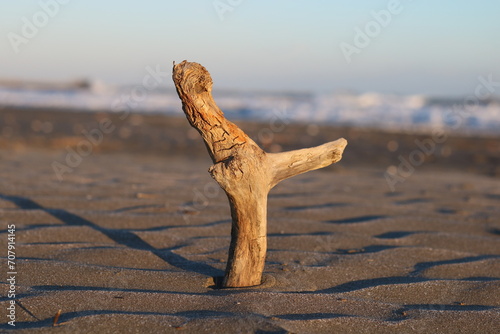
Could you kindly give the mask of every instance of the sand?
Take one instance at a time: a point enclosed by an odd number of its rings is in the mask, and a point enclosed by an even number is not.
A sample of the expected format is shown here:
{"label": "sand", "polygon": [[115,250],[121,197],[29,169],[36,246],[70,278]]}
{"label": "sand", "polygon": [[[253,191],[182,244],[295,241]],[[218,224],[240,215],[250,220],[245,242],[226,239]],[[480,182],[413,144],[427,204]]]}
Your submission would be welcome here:
{"label": "sand", "polygon": [[[263,285],[257,288],[216,290],[213,279],[223,274],[230,237],[230,217],[227,199],[206,171],[211,164],[201,142],[181,119],[159,116],[129,118],[104,140],[60,181],[52,167],[53,161],[65,162],[66,145],[77,145],[82,139],[77,124],[90,129],[103,114],[65,114],[5,110],[0,112],[4,132],[0,144],[0,204],[2,264],[2,291],[8,291],[6,275],[7,224],[16,225],[16,330],[22,333],[436,333],[497,333],[500,328],[500,186],[497,139],[469,138],[478,148],[477,152],[464,138],[451,138],[445,143],[454,154],[434,154],[391,192],[384,175],[389,166],[398,164],[397,156],[412,153],[414,135],[322,127],[316,135],[304,136],[304,127],[290,125],[268,146],[274,150],[310,145],[328,138],[344,136],[349,141],[344,160],[336,165],[286,180],[270,192],[268,212],[268,253]],[[52,131],[34,130],[33,120],[52,123]],[[254,134],[267,124],[245,123],[244,129]],[[0,302],[4,315],[10,300],[3,292]],[[399,149],[393,153],[387,148],[390,141],[399,142]],[[12,330],[3,314],[0,330]],[[59,309],[61,313],[54,328],[53,319]]]}

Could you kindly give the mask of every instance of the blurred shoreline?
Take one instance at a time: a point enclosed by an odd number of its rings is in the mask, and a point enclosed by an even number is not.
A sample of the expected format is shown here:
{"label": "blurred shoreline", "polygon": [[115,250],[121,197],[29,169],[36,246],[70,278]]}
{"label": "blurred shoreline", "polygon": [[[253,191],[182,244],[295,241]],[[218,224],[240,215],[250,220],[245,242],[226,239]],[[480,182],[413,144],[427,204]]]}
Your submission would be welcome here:
{"label": "blurred shoreline", "polygon": [[[188,123],[184,116],[143,113],[124,114],[107,112],[69,111],[60,110],[25,108],[0,108],[0,147],[7,149],[24,150],[29,148],[54,150],[64,152],[71,148],[76,150],[79,145],[92,144],[92,153],[119,153],[184,155],[202,157],[208,156],[200,136]],[[276,152],[314,146],[343,137],[347,139],[349,143],[340,165],[346,167],[350,166],[373,167],[385,169],[397,168],[403,162],[419,156],[425,159],[415,168],[432,169],[442,169],[476,173],[496,177],[500,176],[500,143],[496,137],[482,137],[447,135],[438,139],[430,134],[418,134],[315,123],[305,124],[274,121],[259,121],[237,120],[235,123],[239,126],[267,152]]]}
{"label": "blurred shoreline", "polygon": [[[363,93],[343,90],[328,93],[273,91],[240,91],[217,88],[213,93],[215,100],[228,119],[235,120],[268,122],[275,120],[286,123],[305,123],[328,124],[336,126],[367,128],[388,131],[415,133],[429,133],[438,129],[462,136],[500,136],[500,99],[493,95],[476,97],[411,95],[387,94],[368,92]],[[29,82],[0,80],[0,108],[42,109],[51,110],[90,112],[131,110],[136,113],[182,116],[181,103],[173,87],[165,84],[171,78],[163,73],[157,79],[155,86],[133,85],[110,85],[98,80],[76,80],[65,82]]]}

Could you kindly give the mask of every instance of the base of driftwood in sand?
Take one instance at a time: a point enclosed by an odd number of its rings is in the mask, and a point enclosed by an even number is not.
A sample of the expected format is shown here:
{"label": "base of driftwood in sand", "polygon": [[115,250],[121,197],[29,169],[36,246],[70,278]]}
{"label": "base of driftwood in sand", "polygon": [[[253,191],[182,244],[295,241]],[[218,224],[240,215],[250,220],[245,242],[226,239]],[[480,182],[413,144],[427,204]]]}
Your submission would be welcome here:
{"label": "base of driftwood in sand", "polygon": [[250,288],[257,289],[265,289],[270,288],[276,285],[276,279],[274,275],[268,274],[263,274],[261,280],[261,284],[253,286],[237,287],[227,287],[225,284],[225,276],[221,276],[211,277],[206,281],[206,287],[216,290],[221,289],[237,289],[242,288],[246,289]]}

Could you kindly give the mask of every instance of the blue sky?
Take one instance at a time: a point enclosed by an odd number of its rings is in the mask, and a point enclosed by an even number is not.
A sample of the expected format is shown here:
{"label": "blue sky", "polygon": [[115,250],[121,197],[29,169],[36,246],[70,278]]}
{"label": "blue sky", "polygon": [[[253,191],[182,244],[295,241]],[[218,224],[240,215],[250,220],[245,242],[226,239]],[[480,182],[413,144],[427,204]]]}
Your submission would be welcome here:
{"label": "blue sky", "polygon": [[[269,90],[330,91],[349,89],[362,92],[371,91],[387,93],[448,95],[472,94],[477,83],[477,77],[491,74],[500,81],[499,1],[431,0],[392,0],[399,10],[383,26],[374,19],[372,12],[388,11],[390,1],[274,0],[221,0],[133,1],[61,0],[60,8],[44,24],[41,3],[53,3],[60,0],[19,1],[3,1],[0,16],[0,55],[1,59],[0,78],[13,78],[35,80],[69,80],[77,78],[99,79],[111,83],[140,83],[146,66],[160,66],[170,72],[172,61],[190,60],[202,63],[213,74],[215,89],[224,88]],[[356,27],[365,32],[367,26],[375,27],[367,45],[352,54],[348,63],[340,46],[343,42],[355,47]],[[25,38],[23,30],[26,20],[33,23],[35,17],[42,21],[34,37]],[[18,54],[13,46],[14,35],[25,39],[17,45]],[[227,11],[218,13],[213,4],[225,4]]]}

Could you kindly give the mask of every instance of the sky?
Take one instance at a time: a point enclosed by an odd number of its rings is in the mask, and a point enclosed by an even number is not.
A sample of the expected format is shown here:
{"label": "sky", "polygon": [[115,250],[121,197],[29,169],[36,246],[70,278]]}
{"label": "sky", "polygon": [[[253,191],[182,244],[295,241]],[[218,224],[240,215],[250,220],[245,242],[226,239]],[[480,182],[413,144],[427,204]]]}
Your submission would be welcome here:
{"label": "sky", "polygon": [[[147,66],[170,72],[173,61],[179,62],[185,59],[201,63],[212,73],[215,89],[331,92],[341,90],[405,94],[426,94],[435,96],[472,94],[480,76],[492,75],[493,81],[500,82],[500,19],[500,1],[431,0],[359,0],[355,1],[315,0],[178,0],[174,1],[88,0],[38,0],[4,1],[0,13],[0,79],[67,81],[83,78],[115,84],[136,84],[141,82]],[[173,87],[172,82],[165,82],[167,88]]]}

